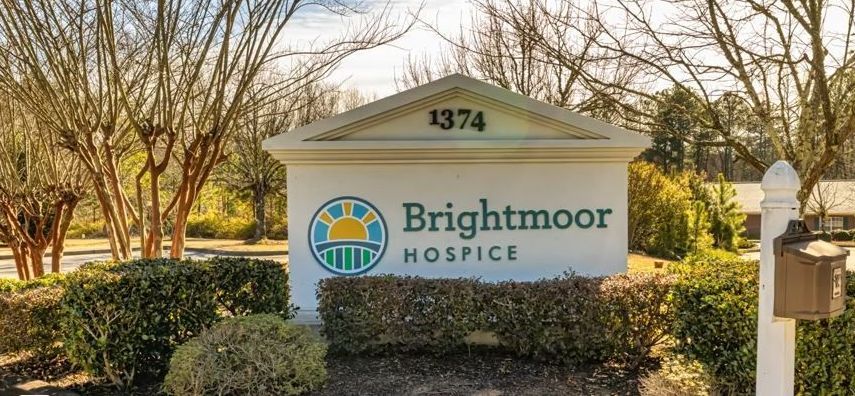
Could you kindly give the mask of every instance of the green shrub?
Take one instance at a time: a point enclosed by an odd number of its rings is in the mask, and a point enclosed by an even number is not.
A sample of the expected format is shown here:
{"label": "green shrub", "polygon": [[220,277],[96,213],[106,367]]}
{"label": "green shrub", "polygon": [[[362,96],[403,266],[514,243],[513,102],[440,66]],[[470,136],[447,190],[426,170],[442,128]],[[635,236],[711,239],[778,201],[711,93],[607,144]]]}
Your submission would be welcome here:
{"label": "green shrub", "polygon": [[239,217],[231,216],[223,216],[213,212],[209,212],[204,215],[191,215],[188,221],[186,233],[187,237],[229,239],[251,239],[254,235],[254,220],[245,220]]}
{"label": "green shrub", "polygon": [[288,319],[294,314],[290,304],[287,272],[283,265],[272,261],[241,258],[226,258],[218,257],[206,261],[138,260],[123,263],[109,262],[92,262],[69,274],[66,283],[66,294],[62,304],[63,317],[62,330],[66,351],[70,359],[93,374],[106,376],[117,385],[129,386],[137,373],[161,374],[175,347],[218,320],[219,314],[244,315],[255,313],[272,313]]}
{"label": "green shrub", "polygon": [[608,327],[612,358],[628,363],[632,367],[639,366],[649,355],[654,347],[661,344],[669,336],[673,319],[670,298],[670,290],[674,280],[673,276],[654,273],[648,274],[621,274],[608,277],[602,282],[598,303],[605,305],[609,320]]}
{"label": "green shrub", "polygon": [[318,291],[319,313],[323,321],[322,332],[330,344],[331,351],[341,353],[425,351],[435,353],[443,353],[464,348],[471,333],[478,331],[492,333],[499,341],[500,347],[518,355],[575,365],[608,359],[620,360],[634,365],[646,358],[652,347],[664,339],[670,318],[666,305],[671,277],[660,275],[620,275],[608,278],[591,278],[571,275],[561,278],[531,282],[484,283],[469,279],[428,279],[396,276],[338,277],[321,280]]}
{"label": "green shrub", "polygon": [[65,278],[65,274],[59,273],[49,273],[41,277],[25,281],[16,279],[0,278],[0,293],[9,292],[17,292],[32,289],[46,287],[61,286],[61,285]]}
{"label": "green shrub", "polygon": [[557,361],[572,365],[605,360],[609,355],[611,345],[605,319],[606,307],[598,301],[597,296],[602,279],[577,276],[531,282],[503,282],[484,288],[488,291],[483,295],[485,302],[490,302],[485,309],[489,316],[488,329],[494,332],[503,346],[518,355],[541,360]]}
{"label": "green shrub", "polygon": [[195,335],[202,329],[214,323],[217,318],[214,291],[203,268],[190,262],[181,262],[169,260],[139,260],[121,264],[100,263],[88,265],[68,275],[63,303],[63,343],[69,359],[94,375],[104,375],[116,385],[129,386],[137,374],[142,372],[157,373],[163,369],[175,347]]}
{"label": "green shrub", "polygon": [[758,243],[758,241],[752,240],[745,238],[744,238],[740,240],[739,241],[738,249],[742,250],[751,249],[757,247]]}
{"label": "green shrub", "polygon": [[677,351],[703,364],[720,387],[736,390],[752,389],[756,361],[757,269],[757,263],[726,254],[719,253],[694,256],[669,268],[679,276],[673,287],[672,310],[675,318],[672,329]]}
{"label": "green shrub", "polygon": [[628,170],[628,206],[629,248],[646,252],[655,256],[667,258],[677,258],[713,246],[714,240],[711,231],[712,222],[711,208],[715,203],[712,190],[707,187],[702,176],[690,171],[686,171],[669,175],[664,173],[653,164],[642,161],[630,163]]}
{"label": "green shrub", "polygon": [[288,221],[284,211],[281,213],[274,213],[268,217],[268,225],[267,236],[269,239],[280,240],[284,240],[288,239]]}
{"label": "green shrub", "polygon": [[45,355],[57,353],[57,343],[60,338],[59,324],[60,314],[60,304],[63,294],[63,288],[56,286],[49,287],[21,287],[17,291],[0,293],[0,334],[0,354],[24,351],[31,351]]}
{"label": "green shrub", "polygon": [[818,237],[819,239],[824,241],[831,242],[832,240],[832,236],[830,233],[823,231],[822,231],[818,233]]}
{"label": "green shrub", "polygon": [[850,241],[853,239],[852,238],[849,231],[847,230],[837,230],[831,232],[831,237],[833,241]]}
{"label": "green shrub", "polygon": [[103,238],[107,237],[106,228],[104,221],[83,222],[85,221],[77,222],[75,221],[70,225],[66,235],[67,238],[79,239],[82,238]]}
{"label": "green shrub", "polygon": [[[755,379],[758,288],[758,267],[756,261],[742,260],[733,256],[699,255],[671,267],[678,278],[673,287],[673,308],[674,316],[673,333],[677,351],[701,363],[712,378],[713,385],[726,393],[753,393]],[[846,312],[840,317],[818,321],[799,321],[797,329],[796,372],[796,389],[799,394],[855,394],[855,380],[850,375],[855,368],[855,301],[848,296]],[[848,278],[847,294],[855,297],[855,278],[851,274]]]}
{"label": "green shrub", "polygon": [[278,315],[255,315],[226,319],[178,348],[172,358],[169,371],[164,382],[164,389],[172,395],[295,395],[320,388],[325,383],[327,376],[324,362],[326,347],[312,336],[307,328],[286,324]]}
{"label": "green shrub", "polygon": [[478,305],[477,282],[467,279],[427,279],[411,277],[381,276],[335,277],[322,280],[318,287],[319,312],[323,320],[321,332],[329,343],[332,353],[369,353],[395,351],[428,351],[438,353],[452,350],[465,344],[465,337],[479,328],[482,318]]}
{"label": "green shrub", "polygon": [[290,303],[290,291],[288,283],[288,272],[284,265],[276,261],[241,258],[216,257],[207,261],[208,268],[212,273],[211,279],[216,288],[217,302],[233,316],[266,313],[279,315],[285,319],[293,318],[294,308]]}
{"label": "green shrub", "polygon": [[716,182],[710,186],[712,194],[712,200],[708,208],[710,214],[711,224],[710,231],[715,241],[715,247],[729,251],[737,251],[738,247],[743,239],[742,235],[745,231],[744,223],[747,216],[742,210],[741,205],[736,199],[736,191],[732,184],[728,182],[722,173],[719,173]]}

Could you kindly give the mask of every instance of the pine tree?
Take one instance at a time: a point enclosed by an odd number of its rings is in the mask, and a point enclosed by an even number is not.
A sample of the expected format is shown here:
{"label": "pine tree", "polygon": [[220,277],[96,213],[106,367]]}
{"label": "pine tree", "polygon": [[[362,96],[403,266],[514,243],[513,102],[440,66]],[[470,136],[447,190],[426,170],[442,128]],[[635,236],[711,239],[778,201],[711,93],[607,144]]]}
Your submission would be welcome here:
{"label": "pine tree", "polygon": [[713,237],[715,246],[722,249],[730,251],[736,251],[742,238],[744,231],[744,223],[746,216],[741,210],[740,204],[735,200],[736,192],[731,183],[726,180],[723,174],[718,174],[717,183],[711,187],[713,200],[709,209],[710,221],[710,231]]}

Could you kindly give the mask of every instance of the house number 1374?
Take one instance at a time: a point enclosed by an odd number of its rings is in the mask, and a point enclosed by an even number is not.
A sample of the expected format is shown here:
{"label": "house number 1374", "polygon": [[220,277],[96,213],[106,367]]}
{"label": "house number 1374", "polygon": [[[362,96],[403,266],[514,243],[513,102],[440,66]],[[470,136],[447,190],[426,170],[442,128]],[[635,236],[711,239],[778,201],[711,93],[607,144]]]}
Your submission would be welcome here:
{"label": "house number 1374", "polygon": [[460,129],[464,129],[468,127],[475,128],[482,133],[486,125],[482,111],[475,112],[470,109],[457,109],[456,111],[449,109],[435,109],[430,111],[430,125],[438,125],[441,129],[448,130],[457,127]]}

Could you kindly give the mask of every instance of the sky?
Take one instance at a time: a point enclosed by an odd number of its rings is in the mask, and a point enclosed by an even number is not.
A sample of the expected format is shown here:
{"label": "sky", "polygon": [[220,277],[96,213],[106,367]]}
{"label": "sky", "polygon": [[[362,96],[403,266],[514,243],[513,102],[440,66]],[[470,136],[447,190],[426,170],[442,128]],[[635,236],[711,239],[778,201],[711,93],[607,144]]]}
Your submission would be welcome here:
{"label": "sky", "polygon": [[[329,77],[328,81],[342,84],[342,88],[355,88],[368,98],[377,99],[396,93],[395,78],[401,74],[408,55],[415,57],[427,55],[436,58],[444,46],[442,38],[432,31],[431,27],[448,36],[454,36],[469,28],[473,6],[466,0],[336,0],[355,5],[370,12],[365,15],[342,17],[316,6],[301,11],[295,21],[287,26],[283,42],[288,43],[296,42],[315,43],[346,35],[348,28],[370,19],[386,5],[390,5],[394,19],[404,23],[421,7],[418,23],[402,38],[388,45],[356,53],[345,60]],[[658,15],[664,23],[670,13],[666,11],[669,1],[654,0],[649,3],[645,3],[648,15]],[[825,27],[833,31],[846,25],[844,13],[829,11],[826,15]],[[597,0],[603,4],[609,4],[609,0]],[[765,34],[758,30],[757,34]]]}
{"label": "sky", "polygon": [[[396,93],[395,77],[400,74],[409,53],[414,57],[427,53],[436,54],[441,50],[442,40],[427,25],[433,26],[440,32],[454,35],[467,26],[470,16],[469,11],[471,7],[467,0],[391,0],[392,12],[396,20],[405,21],[423,5],[419,17],[422,23],[418,23],[404,37],[390,44],[356,53],[345,60],[329,77],[330,82],[342,83],[344,88],[355,88],[369,97],[381,98]],[[371,15],[344,18],[319,9],[307,10],[290,30],[286,29],[286,39],[310,42],[340,35],[346,31],[348,23],[359,22],[358,18],[371,18]],[[378,10],[384,6],[386,0],[363,0],[363,8]]]}

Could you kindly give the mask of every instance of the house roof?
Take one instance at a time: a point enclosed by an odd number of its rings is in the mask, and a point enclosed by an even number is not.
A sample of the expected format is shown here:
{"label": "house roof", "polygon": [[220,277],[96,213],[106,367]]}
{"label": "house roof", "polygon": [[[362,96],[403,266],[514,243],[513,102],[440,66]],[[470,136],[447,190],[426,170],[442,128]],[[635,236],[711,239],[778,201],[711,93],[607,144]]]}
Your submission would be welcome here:
{"label": "house roof", "polygon": [[[262,147],[284,163],[311,163],[466,162],[499,161],[503,162],[548,161],[629,161],[650,144],[648,137],[459,74],[454,74],[418,87],[387,97],[333,117],[315,122],[265,140]],[[455,111],[456,123],[452,128],[440,128],[432,111]],[[477,129],[473,124],[479,112],[486,127]],[[471,110],[471,117],[463,113]]]}
{"label": "house roof", "polygon": [[[831,180],[829,181],[822,181],[814,188],[805,210],[807,214],[816,214],[819,207],[825,206],[830,215],[855,215],[855,180]],[[733,184],[737,194],[736,199],[741,205],[744,213],[751,214],[760,214],[760,203],[765,196],[758,182],[742,183],[738,182]]]}

